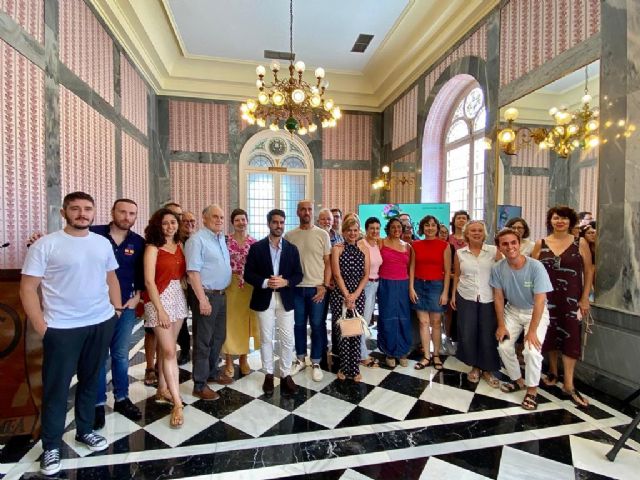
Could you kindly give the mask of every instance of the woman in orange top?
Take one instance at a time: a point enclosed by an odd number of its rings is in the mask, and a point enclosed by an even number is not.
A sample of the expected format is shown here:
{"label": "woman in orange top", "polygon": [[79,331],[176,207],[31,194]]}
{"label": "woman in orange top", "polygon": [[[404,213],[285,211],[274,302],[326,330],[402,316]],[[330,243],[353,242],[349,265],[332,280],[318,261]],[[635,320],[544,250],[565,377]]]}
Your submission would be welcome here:
{"label": "woman in orange top", "polygon": [[[416,310],[420,325],[420,334],[425,357],[415,365],[416,369],[420,370],[432,364],[436,370],[442,370],[443,366],[439,356],[441,337],[441,317],[448,302],[448,291],[450,282],[451,262],[451,257],[448,243],[438,238],[439,223],[435,217],[428,215],[419,222],[419,233],[426,235],[424,240],[416,241],[412,244],[415,254],[415,266],[411,269],[409,289],[410,296],[414,303],[412,307]],[[432,340],[434,345],[434,355],[430,355],[430,344]]]}
{"label": "woman in orange top", "polygon": [[179,392],[179,379],[176,352],[176,342],[183,320],[188,314],[187,303],[181,283],[186,274],[186,263],[179,237],[179,219],[173,211],[163,208],[153,214],[145,231],[145,239],[147,244],[144,255],[144,274],[146,290],[143,294],[145,317],[145,327],[152,327],[157,340],[157,359],[159,376],[156,402],[174,404],[169,423],[172,428],[180,428],[184,422],[182,401]]}

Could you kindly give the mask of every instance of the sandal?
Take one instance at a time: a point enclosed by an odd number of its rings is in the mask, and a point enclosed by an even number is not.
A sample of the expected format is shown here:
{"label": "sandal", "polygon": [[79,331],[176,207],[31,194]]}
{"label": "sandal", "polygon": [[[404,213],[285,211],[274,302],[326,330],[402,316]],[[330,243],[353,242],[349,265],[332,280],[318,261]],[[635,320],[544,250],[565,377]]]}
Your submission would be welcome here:
{"label": "sandal", "polygon": [[155,402],[159,404],[173,404],[173,398],[171,395],[170,391],[168,389],[163,391],[159,390],[157,391],[155,397]]}
{"label": "sandal", "polygon": [[396,365],[396,359],[392,357],[386,357],[385,361],[386,365],[392,368],[394,368]]}
{"label": "sandal", "polygon": [[482,373],[482,378],[490,387],[495,388],[499,388],[500,384],[499,380],[494,376],[493,376],[491,372],[486,371]]}
{"label": "sandal", "polygon": [[426,368],[432,365],[432,361],[433,359],[432,357],[426,358],[428,357],[424,357],[423,359],[418,362],[414,365],[414,369],[419,370],[421,370]]}
{"label": "sandal", "polygon": [[[439,356],[437,355],[436,355],[432,357],[433,365],[433,367],[436,369],[434,370],[440,371],[444,369],[443,364]],[[437,358],[437,363],[436,361]]]}
{"label": "sandal", "polygon": [[341,371],[340,370],[337,372],[337,376],[338,380],[343,381],[347,378],[346,377],[345,374]]}
{"label": "sandal", "polygon": [[235,372],[233,363],[229,364],[225,364],[224,369],[224,375],[230,378],[233,378]]}
{"label": "sandal", "polygon": [[589,403],[575,388],[570,391],[563,391],[564,395],[578,408],[589,408]]}
{"label": "sandal", "polygon": [[372,357],[368,358],[360,361],[360,365],[370,368],[379,368],[379,361]]}
{"label": "sandal", "polygon": [[408,359],[406,357],[402,357],[399,359],[399,363],[401,367],[407,367],[408,365]]}
{"label": "sandal", "polygon": [[476,384],[479,383],[480,377],[480,373],[477,369],[475,372],[473,370],[467,373],[467,380],[472,383]]}
{"label": "sandal", "polygon": [[556,374],[552,373],[548,373],[542,381],[547,386],[555,386],[557,382],[558,378]]}
{"label": "sandal", "polygon": [[157,387],[158,381],[155,369],[153,368],[146,368],[145,370],[144,385],[149,386]]}
{"label": "sandal", "polygon": [[538,406],[536,398],[537,398],[537,394],[535,394],[527,393],[525,396],[521,405],[522,408],[528,411],[532,411],[537,409]]}
{"label": "sandal", "polygon": [[525,387],[520,386],[517,382],[505,382],[500,385],[500,390],[505,393],[511,393],[519,391]]}
{"label": "sandal", "polygon": [[171,413],[170,420],[170,428],[177,429],[182,427],[184,423],[183,404],[178,406],[174,406]]}

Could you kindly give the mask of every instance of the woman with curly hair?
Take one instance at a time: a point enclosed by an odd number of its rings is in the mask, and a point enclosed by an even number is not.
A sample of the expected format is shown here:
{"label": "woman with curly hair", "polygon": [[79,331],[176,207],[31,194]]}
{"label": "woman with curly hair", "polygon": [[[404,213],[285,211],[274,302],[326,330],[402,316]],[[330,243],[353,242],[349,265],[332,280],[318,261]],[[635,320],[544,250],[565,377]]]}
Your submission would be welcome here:
{"label": "woman with curly hair", "polygon": [[170,422],[171,428],[180,428],[184,422],[182,401],[179,392],[179,380],[176,353],[176,342],[183,320],[188,314],[186,299],[181,284],[186,274],[186,263],[180,239],[178,216],[169,209],[163,208],[153,214],[145,231],[146,246],[144,256],[144,274],[146,290],[143,294],[145,317],[145,327],[152,327],[157,340],[158,387],[155,402],[173,404]]}

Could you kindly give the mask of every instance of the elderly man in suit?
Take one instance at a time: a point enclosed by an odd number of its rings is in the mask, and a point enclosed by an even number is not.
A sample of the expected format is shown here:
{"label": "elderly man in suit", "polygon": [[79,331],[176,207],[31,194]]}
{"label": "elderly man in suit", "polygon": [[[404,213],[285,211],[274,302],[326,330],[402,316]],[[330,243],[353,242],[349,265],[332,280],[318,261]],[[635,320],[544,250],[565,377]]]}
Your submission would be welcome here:
{"label": "elderly man in suit", "polygon": [[303,275],[298,248],[283,238],[285,219],[285,212],[276,208],[267,213],[267,218],[270,234],[250,247],[246,262],[244,273],[244,280],[254,287],[249,307],[255,311],[260,323],[261,345],[261,359],[266,373],[263,389],[266,395],[272,395],[274,390],[274,372],[273,349],[274,332],[277,327],[281,344],[280,370],[282,394],[294,394],[298,389],[290,374],[292,362],[294,342],[294,293],[293,288],[301,282]]}

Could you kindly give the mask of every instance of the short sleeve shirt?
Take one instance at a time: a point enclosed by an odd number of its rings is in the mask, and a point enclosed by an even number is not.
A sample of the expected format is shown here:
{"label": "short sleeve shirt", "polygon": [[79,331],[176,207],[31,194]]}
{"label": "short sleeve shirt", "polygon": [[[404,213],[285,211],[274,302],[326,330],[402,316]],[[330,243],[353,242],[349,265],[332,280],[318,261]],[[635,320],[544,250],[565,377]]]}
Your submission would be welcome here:
{"label": "short sleeve shirt", "polygon": [[110,319],[114,314],[114,308],[110,301],[106,276],[108,271],[114,271],[119,267],[109,241],[100,235],[90,232],[87,236],[77,237],[67,234],[63,229],[40,238],[30,247],[22,269],[23,274],[41,278],[42,297],[44,318],[48,327],[66,329],[95,325]]}
{"label": "short sleeve shirt", "polygon": [[541,262],[529,257],[525,257],[525,264],[521,269],[517,270],[511,268],[506,259],[502,259],[493,266],[491,271],[490,282],[491,287],[501,289],[509,304],[517,308],[526,309],[531,309],[534,305],[534,295],[540,293],[545,293],[553,290],[551,282],[548,274]]}
{"label": "short sleeve shirt", "polygon": [[326,231],[316,226],[312,226],[312,228],[307,230],[297,228],[285,234],[285,239],[295,245],[299,250],[303,273],[303,281],[297,286],[302,287],[309,287],[323,285],[324,281],[324,256],[330,254],[331,250],[331,245],[329,235]]}
{"label": "short sleeve shirt", "polygon": [[192,235],[187,242],[185,246],[185,254],[187,265],[187,271],[192,271],[199,272],[203,288],[215,290],[224,290],[230,285],[232,272],[229,252],[225,237],[222,233],[216,234],[207,228],[202,228]]}

